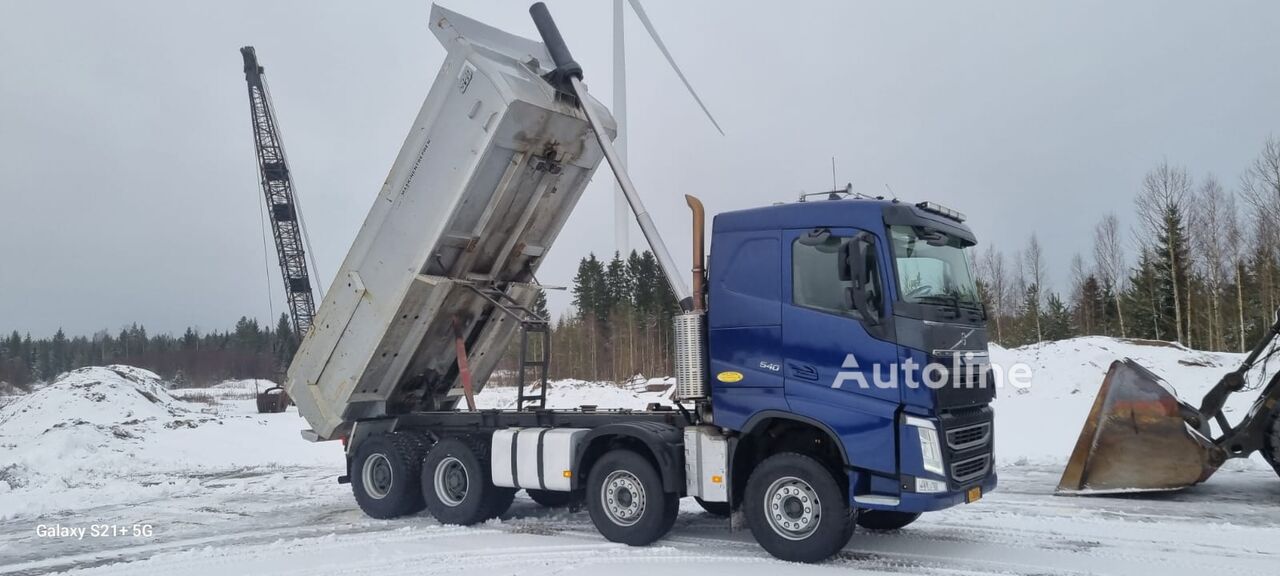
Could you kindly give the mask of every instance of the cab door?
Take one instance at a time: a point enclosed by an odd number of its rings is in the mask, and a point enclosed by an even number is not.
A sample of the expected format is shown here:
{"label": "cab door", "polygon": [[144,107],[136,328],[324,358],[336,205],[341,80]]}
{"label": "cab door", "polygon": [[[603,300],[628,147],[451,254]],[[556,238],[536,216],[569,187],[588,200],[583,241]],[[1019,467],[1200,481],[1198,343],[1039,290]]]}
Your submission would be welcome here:
{"label": "cab door", "polygon": [[[782,343],[784,394],[792,412],[818,421],[839,435],[852,465],[893,473],[895,466],[895,419],[901,396],[898,383],[897,347],[892,338],[891,313],[886,280],[888,271],[882,245],[872,233],[848,227],[783,231]],[[848,253],[861,248],[867,267],[867,310],[857,310],[851,290],[856,281],[848,267]]]}

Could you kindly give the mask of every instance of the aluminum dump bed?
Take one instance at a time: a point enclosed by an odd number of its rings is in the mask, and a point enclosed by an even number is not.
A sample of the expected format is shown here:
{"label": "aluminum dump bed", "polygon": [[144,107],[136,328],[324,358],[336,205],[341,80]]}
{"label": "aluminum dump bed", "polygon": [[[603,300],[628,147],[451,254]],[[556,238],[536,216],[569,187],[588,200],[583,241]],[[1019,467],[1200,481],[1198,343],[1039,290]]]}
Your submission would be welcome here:
{"label": "aluminum dump bed", "polygon": [[[455,350],[455,327],[464,338],[476,391],[482,387],[520,323],[494,306],[490,298],[502,293],[527,306],[535,295],[533,276],[603,156],[583,112],[541,77],[554,66],[543,44],[494,29],[433,5],[429,27],[449,52],[388,176],[289,369],[286,388],[318,439],[340,438],[356,420],[421,410],[451,410],[462,395]],[[604,120],[612,139],[614,123],[607,109],[592,99],[585,103]]]}

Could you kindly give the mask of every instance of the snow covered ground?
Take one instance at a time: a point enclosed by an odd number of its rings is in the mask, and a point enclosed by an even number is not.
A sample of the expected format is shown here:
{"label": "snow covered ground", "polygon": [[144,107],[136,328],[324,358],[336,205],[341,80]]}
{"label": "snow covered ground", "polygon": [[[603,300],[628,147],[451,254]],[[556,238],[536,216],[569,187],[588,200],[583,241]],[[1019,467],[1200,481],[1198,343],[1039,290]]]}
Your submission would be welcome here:
{"label": "snow covered ground", "polygon": [[[304,423],[295,413],[256,415],[251,398],[254,381],[231,383],[210,389],[168,391],[151,372],[120,366],[78,370],[37,391],[0,404],[0,574],[280,574],[485,573],[502,574],[733,574],[742,576],[819,573],[1000,574],[1278,574],[1280,562],[1280,479],[1261,461],[1235,463],[1203,485],[1172,494],[1105,498],[1057,498],[1051,493],[1109,362],[1130,355],[1166,378],[1186,398],[1197,398],[1240,357],[1118,342],[1102,338],[1083,338],[1013,350],[993,349],[993,361],[1029,363],[1035,374],[1030,389],[1003,388],[996,403],[1001,487],[977,503],[931,514],[906,529],[889,533],[859,532],[837,559],[819,566],[786,565],[769,557],[744,529],[736,532],[686,499],[676,528],[664,539],[644,549],[614,545],[596,534],[586,513],[542,509],[520,495],[508,516],[476,528],[442,526],[426,515],[388,521],[368,519],[356,507],[348,487],[334,482],[343,465],[340,446],[334,443],[310,444],[297,437]],[[640,381],[623,387],[575,381],[553,383],[548,394],[552,407],[640,407],[663,398]],[[509,388],[487,388],[477,400],[483,407],[510,407],[515,391]],[[41,534],[54,525],[87,531],[83,538]],[[1244,397],[1232,407],[1237,418],[1248,403]]]}

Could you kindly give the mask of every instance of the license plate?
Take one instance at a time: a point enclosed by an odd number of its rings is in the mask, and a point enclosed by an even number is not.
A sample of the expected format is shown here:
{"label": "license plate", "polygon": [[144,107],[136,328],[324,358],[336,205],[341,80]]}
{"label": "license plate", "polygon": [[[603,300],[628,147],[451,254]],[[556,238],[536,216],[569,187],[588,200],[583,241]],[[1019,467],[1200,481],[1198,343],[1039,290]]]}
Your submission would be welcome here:
{"label": "license plate", "polygon": [[980,486],[974,487],[968,490],[966,496],[966,503],[971,503],[979,500],[982,496],[982,490]]}

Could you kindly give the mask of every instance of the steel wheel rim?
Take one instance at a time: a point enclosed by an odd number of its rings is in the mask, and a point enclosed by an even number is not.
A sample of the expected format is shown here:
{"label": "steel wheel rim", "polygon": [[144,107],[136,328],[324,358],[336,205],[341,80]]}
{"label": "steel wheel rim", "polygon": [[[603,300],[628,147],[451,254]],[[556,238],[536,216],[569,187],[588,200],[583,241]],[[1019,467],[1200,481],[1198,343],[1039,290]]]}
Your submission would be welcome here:
{"label": "steel wheel rim", "polygon": [[365,460],[362,470],[362,481],[365,492],[373,499],[381,500],[389,494],[394,481],[394,473],[389,459],[383,453],[375,453]]}
{"label": "steel wheel rim", "polygon": [[465,466],[458,458],[450,456],[443,459],[436,467],[434,473],[434,479],[435,493],[446,506],[454,507],[460,505],[466,498],[469,486],[469,476]]}
{"label": "steel wheel rim", "polygon": [[822,510],[816,491],[807,481],[791,476],[776,479],[765,492],[763,503],[765,515],[772,530],[780,536],[788,540],[795,541],[804,540],[813,534],[820,525]]}
{"label": "steel wheel rim", "polygon": [[619,526],[631,526],[637,523],[643,515],[647,504],[647,497],[643,486],[639,479],[631,472],[624,470],[615,470],[606,477],[601,488],[601,501],[603,510],[610,521]]}

